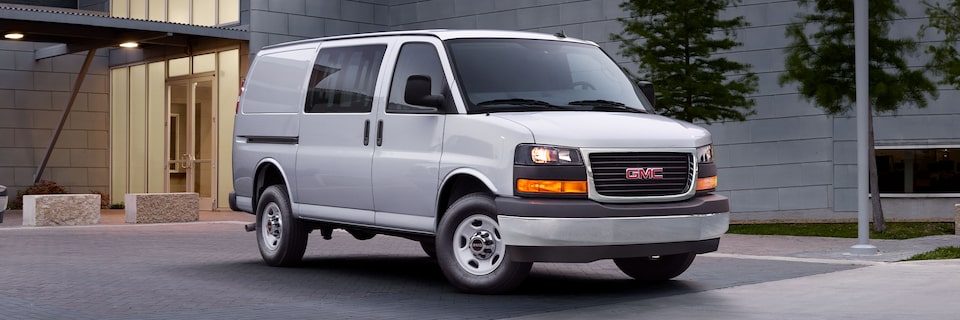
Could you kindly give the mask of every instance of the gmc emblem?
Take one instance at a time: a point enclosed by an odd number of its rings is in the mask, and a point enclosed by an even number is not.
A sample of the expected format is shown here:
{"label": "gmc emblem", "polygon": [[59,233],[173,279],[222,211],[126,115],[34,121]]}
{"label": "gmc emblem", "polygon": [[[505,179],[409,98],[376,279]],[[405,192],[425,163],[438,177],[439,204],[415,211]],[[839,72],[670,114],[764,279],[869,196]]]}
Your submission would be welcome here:
{"label": "gmc emblem", "polygon": [[663,179],[663,168],[627,168],[625,171],[627,180],[648,180]]}

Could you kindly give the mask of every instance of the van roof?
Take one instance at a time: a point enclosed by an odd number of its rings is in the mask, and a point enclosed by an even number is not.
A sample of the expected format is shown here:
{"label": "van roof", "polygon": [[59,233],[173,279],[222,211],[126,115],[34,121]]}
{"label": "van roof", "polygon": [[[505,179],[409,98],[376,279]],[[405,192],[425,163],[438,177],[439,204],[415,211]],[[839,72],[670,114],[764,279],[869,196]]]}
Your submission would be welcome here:
{"label": "van roof", "polygon": [[363,33],[327,37],[294,41],[265,46],[263,49],[267,49],[286,46],[296,44],[330,41],[334,40],[397,36],[431,36],[436,37],[442,40],[466,38],[502,38],[525,39],[558,40],[590,44],[596,46],[595,42],[566,37],[558,34],[552,35],[540,33],[518,31],[496,30],[465,30],[443,29],[428,29],[426,30],[415,30]]}

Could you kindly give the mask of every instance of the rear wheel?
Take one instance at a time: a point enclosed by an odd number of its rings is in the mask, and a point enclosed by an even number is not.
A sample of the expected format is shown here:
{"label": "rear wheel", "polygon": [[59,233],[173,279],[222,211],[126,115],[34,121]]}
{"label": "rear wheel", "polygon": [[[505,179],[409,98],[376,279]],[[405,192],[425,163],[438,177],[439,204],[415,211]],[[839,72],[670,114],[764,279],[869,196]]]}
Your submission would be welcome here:
{"label": "rear wheel", "polygon": [[697,254],[692,253],[685,253],[683,254],[669,255],[653,257],[627,258],[614,259],[615,263],[621,271],[633,278],[639,280],[646,282],[659,282],[666,281],[678,276],[687,270],[694,260]]}
{"label": "rear wheel", "polygon": [[307,231],[301,222],[293,217],[289,199],[285,188],[281,185],[274,185],[265,189],[259,200],[257,210],[257,237],[259,250],[264,261],[270,266],[293,266],[300,262],[305,251],[308,235]]}
{"label": "rear wheel", "polygon": [[506,248],[501,236],[496,218],[496,209],[493,199],[488,195],[481,193],[474,193],[460,198],[449,207],[442,219],[438,229],[436,253],[439,264],[448,281],[462,291],[474,293],[501,293],[516,288],[529,273],[532,263],[511,261],[507,255]]}

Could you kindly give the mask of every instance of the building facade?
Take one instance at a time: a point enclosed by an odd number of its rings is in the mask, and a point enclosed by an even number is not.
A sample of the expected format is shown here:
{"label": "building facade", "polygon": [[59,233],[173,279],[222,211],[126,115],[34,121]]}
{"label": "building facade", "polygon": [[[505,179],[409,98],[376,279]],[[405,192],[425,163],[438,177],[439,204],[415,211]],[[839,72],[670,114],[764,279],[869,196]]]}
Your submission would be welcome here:
{"label": "building facade", "polygon": [[[225,208],[231,187],[230,164],[232,119],[239,87],[250,60],[261,46],[299,39],[363,32],[433,28],[522,30],[571,36],[597,42],[626,68],[635,69],[634,63],[618,54],[618,46],[609,36],[622,30],[617,18],[628,17],[619,7],[621,0],[176,0],[52,1],[2,1],[8,3],[42,5],[41,9],[94,11],[121,21],[153,21],[178,26],[184,24],[207,28],[196,32],[231,30],[244,33],[243,39],[209,37],[179,45],[162,45],[163,39],[148,40],[136,50],[106,46],[98,50],[42,177],[65,185],[71,192],[104,191],[117,203],[125,193],[190,191],[200,193],[206,208]],[[852,219],[856,217],[856,189],[855,120],[850,116],[829,116],[797,94],[795,86],[779,86],[777,78],[784,68],[785,28],[802,9],[795,1],[745,0],[722,13],[729,17],[743,15],[751,25],[738,31],[738,39],[744,45],[722,55],[750,64],[760,78],[755,115],[742,122],[721,122],[706,126],[713,132],[720,171],[720,192],[730,197],[734,220]],[[923,109],[905,107],[897,113],[875,116],[877,157],[883,203],[888,219],[951,219],[954,204],[960,201],[960,130],[953,129],[960,120],[956,89],[942,86],[939,97]],[[0,138],[0,182],[17,189],[29,186],[71,91],[83,53],[75,53],[38,60],[36,52],[50,44],[25,40],[0,40]],[[925,19],[924,6],[917,1],[900,1],[908,16],[895,22],[891,36],[916,37]],[[926,44],[938,41],[936,33],[929,30],[920,40]],[[909,57],[912,66],[922,66],[925,56]]]}

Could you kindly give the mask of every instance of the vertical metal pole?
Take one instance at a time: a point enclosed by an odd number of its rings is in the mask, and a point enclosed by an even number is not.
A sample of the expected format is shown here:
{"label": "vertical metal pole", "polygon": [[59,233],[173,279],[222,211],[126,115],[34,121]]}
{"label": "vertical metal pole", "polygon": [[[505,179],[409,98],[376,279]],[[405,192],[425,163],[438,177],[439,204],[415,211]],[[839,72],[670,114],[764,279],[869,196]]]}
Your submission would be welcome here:
{"label": "vertical metal pole", "polygon": [[869,111],[869,83],[868,72],[869,68],[868,43],[868,0],[854,0],[855,54],[856,107],[857,155],[857,174],[858,188],[856,193],[858,201],[858,243],[850,248],[851,254],[864,255],[872,255],[877,253],[877,248],[869,243],[869,219],[870,203],[867,197],[869,191],[868,126],[868,117],[872,116]]}
{"label": "vertical metal pole", "polygon": [[96,49],[90,49],[82,66],[76,81],[71,95],[59,121],[59,123],[49,143],[41,162],[34,175],[34,183],[39,182],[48,161],[50,157],[67,118],[70,112],[82,85],[83,81],[96,52]]}

